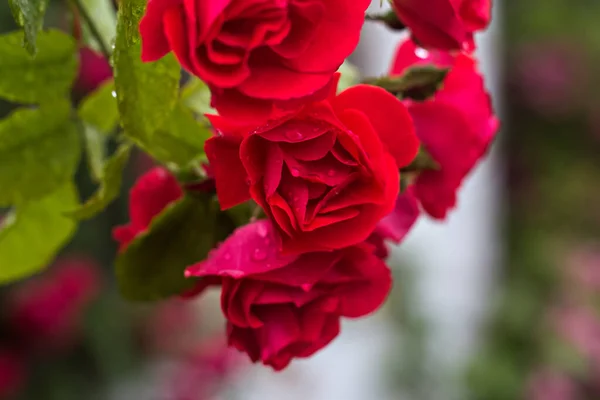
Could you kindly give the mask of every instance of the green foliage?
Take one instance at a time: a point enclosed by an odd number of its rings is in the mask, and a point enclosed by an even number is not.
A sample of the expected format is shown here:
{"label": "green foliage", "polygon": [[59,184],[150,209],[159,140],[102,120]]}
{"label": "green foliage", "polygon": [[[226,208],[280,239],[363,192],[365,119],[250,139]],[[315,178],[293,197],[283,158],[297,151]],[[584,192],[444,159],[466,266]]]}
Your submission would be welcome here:
{"label": "green foliage", "polygon": [[80,154],[80,142],[77,127],[71,117],[69,103],[65,100],[43,105],[37,109],[19,109],[0,122],[0,189],[0,206],[8,206],[22,203],[31,199],[38,198],[54,191],[72,178],[78,165]]}
{"label": "green foliage", "polygon": [[[103,45],[110,47],[109,45],[113,42],[116,35],[116,15],[114,9],[112,0],[80,0],[79,3],[88,16],[93,16],[93,20]],[[98,42],[97,38],[93,37],[87,25],[83,25],[83,36],[86,42],[87,43],[97,50],[101,50],[102,48]]]}
{"label": "green foliage", "polygon": [[212,108],[210,104],[211,100],[211,95],[209,87],[202,81],[192,76],[187,83],[182,89],[181,94],[182,103],[199,115],[210,114],[216,114],[216,110]]}
{"label": "green foliage", "polygon": [[337,90],[340,92],[358,83],[359,81],[360,73],[356,67],[346,60],[340,67],[338,71],[341,75]]}
{"label": "green foliage", "polygon": [[81,103],[78,110],[78,115],[85,123],[94,127],[101,132],[106,134],[110,133],[117,127],[119,120],[119,114],[117,106],[116,94],[114,91],[114,83],[111,81],[102,85],[84,99]]}
{"label": "green foliage", "polygon": [[100,182],[104,175],[104,164],[107,150],[106,147],[108,138],[102,133],[92,126],[84,124],[82,126],[85,142],[86,158],[88,166],[92,179],[96,182]]}
{"label": "green foliage", "polygon": [[190,110],[181,105],[177,105],[165,125],[158,130],[154,136],[152,141],[141,146],[145,150],[156,159],[164,163],[174,163],[180,166],[184,166],[204,153],[204,142],[213,135],[207,125],[199,123],[194,117]]}
{"label": "green foliage", "polygon": [[215,224],[218,207],[213,201],[203,196],[199,198],[188,195],[167,207],[159,216],[155,217],[147,231],[136,238],[117,258],[116,269],[119,287],[123,296],[131,301],[154,301],[176,295],[192,288],[195,281],[184,277],[185,268],[203,259],[218,240],[215,236]]}
{"label": "green foliage", "polygon": [[23,204],[11,212],[0,226],[0,282],[5,283],[28,276],[41,270],[49,264],[63,245],[69,240],[76,230],[76,223],[71,219],[63,215],[64,212],[75,207],[78,202],[78,198],[76,189],[71,182],[62,184],[57,190],[38,200]]}
{"label": "green foliage", "polygon": [[115,85],[122,126],[126,135],[142,147],[148,149],[153,148],[157,130],[167,122],[178,99],[179,90],[180,68],[172,54],[152,63],[142,63],[141,58],[141,48],[138,27],[139,21],[143,13],[146,1],[142,0],[133,0],[122,3],[118,19],[117,34],[114,51]]}
{"label": "green foliage", "polygon": [[69,36],[58,31],[40,32],[37,39],[38,53],[34,59],[21,47],[21,32],[16,32],[0,35],[0,97],[17,103],[35,104],[46,101],[50,101],[68,94],[77,73],[78,64],[75,41]]}
{"label": "green foliage", "polygon": [[436,91],[440,88],[449,70],[446,68],[441,68],[431,65],[426,65],[408,68],[402,76],[387,76],[379,78],[368,79],[366,83],[381,87],[401,98],[409,98],[420,101],[424,100],[434,95]]}
{"label": "green foliage", "polygon": [[[18,25],[24,29],[24,37],[20,40],[21,46],[25,48],[31,55],[35,55],[37,52],[37,46],[38,32],[42,29],[44,18],[49,0],[9,0],[9,5],[14,18]],[[18,36],[22,37],[21,32]]]}
{"label": "green foliage", "polygon": [[127,144],[122,144],[111,158],[106,163],[103,168],[103,172],[101,176],[102,181],[100,186],[94,195],[89,199],[78,209],[68,213],[78,219],[88,219],[93,217],[102,211],[113,201],[118,197],[121,189],[123,171],[129,158],[131,150],[131,146]]}

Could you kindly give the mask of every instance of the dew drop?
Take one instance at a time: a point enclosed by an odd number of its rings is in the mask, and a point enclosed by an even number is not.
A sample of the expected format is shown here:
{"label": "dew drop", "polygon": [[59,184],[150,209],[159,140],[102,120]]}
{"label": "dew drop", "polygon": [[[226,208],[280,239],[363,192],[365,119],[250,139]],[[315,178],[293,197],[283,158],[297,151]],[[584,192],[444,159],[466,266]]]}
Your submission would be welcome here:
{"label": "dew drop", "polygon": [[265,251],[259,248],[256,248],[253,253],[252,257],[254,261],[262,261],[266,259],[267,257],[267,255]]}
{"label": "dew drop", "polygon": [[116,98],[117,96],[116,91],[112,91],[111,94],[113,98]]}
{"label": "dew drop", "polygon": [[233,278],[239,278],[243,276],[244,274],[242,271],[238,270],[223,270],[219,275],[225,276],[229,276]]}
{"label": "dew drop", "polygon": [[290,172],[291,172],[292,176],[297,177],[300,175],[300,171],[296,168],[292,168]]}
{"label": "dew drop", "polygon": [[417,48],[415,51],[416,56],[422,59],[426,59],[429,55],[429,53],[426,49],[422,48]]}
{"label": "dew drop", "polygon": [[258,236],[262,238],[266,238],[268,233],[265,224],[261,224],[263,223],[257,225],[257,232]]}
{"label": "dew drop", "polygon": [[303,138],[304,136],[304,134],[298,130],[296,130],[292,129],[285,132],[285,135],[288,139],[293,140],[299,140]]}
{"label": "dew drop", "polygon": [[312,289],[312,285],[310,284],[302,284],[301,287],[302,290],[306,292],[308,292]]}
{"label": "dew drop", "polygon": [[191,271],[190,271],[186,269],[184,273],[185,278],[190,278],[192,275]]}

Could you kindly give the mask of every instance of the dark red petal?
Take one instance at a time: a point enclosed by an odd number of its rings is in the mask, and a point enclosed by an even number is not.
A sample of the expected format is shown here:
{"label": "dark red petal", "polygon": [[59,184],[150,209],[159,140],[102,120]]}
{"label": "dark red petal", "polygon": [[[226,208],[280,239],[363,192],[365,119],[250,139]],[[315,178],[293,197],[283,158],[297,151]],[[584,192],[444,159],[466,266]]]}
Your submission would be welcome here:
{"label": "dark red petal", "polygon": [[193,62],[188,53],[188,48],[190,45],[182,22],[184,18],[182,15],[183,11],[178,7],[167,9],[163,15],[163,19],[164,31],[169,44],[175,55],[183,67],[189,71],[194,73]]}
{"label": "dark red petal", "polygon": [[411,185],[406,191],[398,196],[394,210],[390,214],[380,221],[376,229],[384,238],[392,240],[397,244],[405,237],[417,220],[420,214],[418,202],[414,192],[414,187]]}
{"label": "dark red petal", "polygon": [[165,11],[171,8],[178,9],[180,5],[181,1],[161,0],[149,0],[146,12],[140,22],[139,28],[142,42],[141,57],[143,62],[156,61],[171,51],[169,43],[165,34],[165,28],[163,22],[163,18]]}
{"label": "dark red petal", "polygon": [[240,141],[224,137],[214,137],[206,141],[205,146],[205,151],[214,172],[218,196],[220,205],[223,210],[234,206],[248,200],[250,197],[246,171],[240,159]]}
{"label": "dark red petal", "polygon": [[239,228],[216,249],[212,251],[206,261],[193,265],[186,270],[186,276],[196,276],[200,277],[214,275],[231,277],[235,279],[240,279],[248,276],[281,268],[294,261],[296,257],[282,256],[278,249],[276,236],[270,221],[261,220]]}
{"label": "dark red petal", "polygon": [[340,297],[341,303],[341,315],[352,318],[361,317],[375,311],[382,305],[390,291],[392,283],[391,274],[389,269],[382,260],[370,253],[364,247],[356,247],[346,250],[345,258],[340,261],[338,267],[341,268],[351,268],[356,272],[357,276],[362,279],[362,283],[354,284],[341,285],[336,291]]}
{"label": "dark red petal", "polygon": [[418,151],[419,141],[416,136],[411,116],[406,107],[395,97],[382,88],[366,85],[358,85],[344,91],[332,101],[334,108],[339,111],[355,109],[361,111],[365,114],[390,153],[394,157],[399,169],[411,163]]}

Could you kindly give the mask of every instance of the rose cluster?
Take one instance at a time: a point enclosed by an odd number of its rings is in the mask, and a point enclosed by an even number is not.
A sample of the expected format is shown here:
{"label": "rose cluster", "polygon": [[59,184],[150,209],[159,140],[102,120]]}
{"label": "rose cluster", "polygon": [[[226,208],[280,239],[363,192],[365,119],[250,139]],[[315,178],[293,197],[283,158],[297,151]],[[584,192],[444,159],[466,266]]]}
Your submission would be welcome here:
{"label": "rose cluster", "polygon": [[[240,227],[203,260],[187,268],[185,276],[200,278],[202,289],[209,284],[219,286],[229,345],[247,353],[251,359],[281,370],[294,358],[311,356],[338,336],[341,317],[354,318],[372,313],[382,305],[392,285],[390,271],[384,261],[388,254],[387,241],[400,242],[423,211],[441,220],[456,203],[456,193],[465,177],[485,154],[499,126],[472,53],[474,32],[485,27],[490,20],[490,0],[394,1],[396,14],[414,35],[400,46],[390,75],[402,76],[411,68],[429,65],[450,70],[440,90],[424,101],[412,100],[374,85],[359,84],[337,94],[338,68],[356,47],[369,0],[305,0],[150,0],[140,25],[143,61],[154,61],[172,51],[185,70],[203,80],[211,88],[212,104],[219,115],[206,115],[216,134],[204,144],[216,193],[222,210],[252,201],[265,217]],[[132,190],[130,201],[131,223],[114,231],[122,252],[137,235],[147,230],[153,218],[188,190],[163,168],[157,167],[143,176]],[[426,153],[436,166],[427,170],[411,168],[418,154]]]}

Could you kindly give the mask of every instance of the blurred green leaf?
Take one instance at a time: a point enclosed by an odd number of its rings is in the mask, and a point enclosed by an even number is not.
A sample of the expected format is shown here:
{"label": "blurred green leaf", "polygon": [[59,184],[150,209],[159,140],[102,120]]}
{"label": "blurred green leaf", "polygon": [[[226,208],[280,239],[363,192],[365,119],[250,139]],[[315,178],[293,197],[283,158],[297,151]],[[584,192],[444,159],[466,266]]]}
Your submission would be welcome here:
{"label": "blurred green leaf", "polygon": [[180,167],[184,167],[193,160],[204,154],[204,142],[213,135],[207,125],[202,124],[195,119],[191,111],[182,105],[177,105],[165,125],[158,130],[153,136],[152,140],[143,143],[139,143],[141,147],[156,159],[164,163],[175,163]]}
{"label": "blurred green leaf", "polygon": [[[114,40],[116,35],[116,15],[112,0],[80,0],[80,4],[89,15],[94,17],[94,22],[97,30],[105,46],[109,47]],[[97,51],[101,51],[101,47],[96,43],[96,39],[89,31],[87,24],[83,24],[83,36],[86,42]]]}
{"label": "blurred green leaf", "polygon": [[133,301],[153,301],[179,294],[194,287],[195,280],[184,278],[185,268],[205,258],[209,251],[215,244],[215,219],[218,211],[216,203],[210,198],[206,196],[199,198],[188,195],[170,205],[158,216],[154,218],[148,230],[133,240],[118,257],[116,263],[116,273],[120,290],[124,297]]}
{"label": "blurred green leaf", "polygon": [[101,132],[107,134],[112,132],[116,127],[119,121],[119,114],[117,104],[116,95],[114,91],[114,83],[109,81],[98,88],[84,99],[80,104],[78,112],[80,118],[87,124],[91,125]]}
{"label": "blurred green leaf", "polygon": [[104,173],[104,163],[106,155],[106,147],[107,137],[91,125],[83,124],[83,132],[85,140],[86,156],[89,170],[94,181],[99,182],[103,179]]}
{"label": "blurred green leaf", "polygon": [[18,206],[0,225],[0,282],[5,283],[29,276],[41,270],[49,264],[58,252],[68,241],[76,231],[76,222],[69,218],[64,216],[64,212],[75,207],[79,201],[76,189],[73,184],[69,182],[60,187],[54,192],[38,200]]}
{"label": "blurred green leaf", "polygon": [[76,44],[73,38],[59,31],[53,30],[39,33],[37,42],[38,50],[37,56],[33,59],[21,46],[21,32],[16,32],[0,35],[0,96],[11,101],[30,104],[51,100],[68,95],[73,82],[76,77],[78,66],[78,61],[76,53]]}
{"label": "blurred green leaf", "polygon": [[80,158],[80,142],[77,128],[70,116],[70,105],[68,101],[63,100],[46,104],[37,109],[18,109],[0,122],[0,206],[7,206],[24,202],[31,199],[40,197],[52,192],[71,179],[75,172]]}
{"label": "blurred green leaf", "polygon": [[400,97],[409,98],[420,101],[424,100],[434,95],[436,91],[440,88],[449,70],[446,68],[441,68],[431,65],[409,67],[404,74],[399,76],[388,76],[377,78],[366,79],[365,83],[381,87],[394,94]]}
{"label": "blurred green leaf", "polygon": [[115,85],[121,121],[125,134],[144,148],[152,147],[153,141],[157,130],[167,122],[178,99],[179,91],[180,67],[174,56],[170,54],[155,62],[145,63],[141,61],[141,52],[138,25],[146,4],[146,0],[132,0],[121,3],[118,20],[117,33],[114,51]]}
{"label": "blurred green leaf", "polygon": [[118,197],[121,189],[123,171],[129,158],[131,150],[131,146],[127,144],[122,144],[117,150],[115,154],[108,160],[104,166],[101,185],[94,195],[84,203],[81,207],[74,211],[69,212],[69,215],[79,219],[88,219],[93,217],[102,211],[113,201]]}
{"label": "blurred green leaf", "polygon": [[216,114],[216,110],[211,107],[211,95],[210,90],[207,85],[196,77],[191,77],[187,83],[182,89],[181,94],[181,99],[186,106],[199,115],[210,114]]}
{"label": "blurred green leaf", "polygon": [[37,55],[37,40],[39,31],[42,29],[44,18],[49,0],[9,0],[9,5],[14,18],[17,24],[24,29],[24,37],[22,32],[18,34],[19,38],[20,46],[25,48],[31,55]]}
{"label": "blurred green leaf", "polygon": [[338,86],[337,91],[340,92],[358,83],[360,79],[360,73],[356,67],[349,62],[345,61],[338,70],[341,74],[340,80]]}

